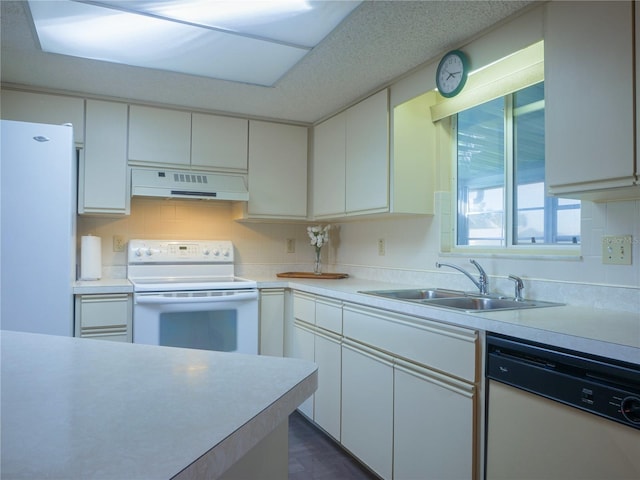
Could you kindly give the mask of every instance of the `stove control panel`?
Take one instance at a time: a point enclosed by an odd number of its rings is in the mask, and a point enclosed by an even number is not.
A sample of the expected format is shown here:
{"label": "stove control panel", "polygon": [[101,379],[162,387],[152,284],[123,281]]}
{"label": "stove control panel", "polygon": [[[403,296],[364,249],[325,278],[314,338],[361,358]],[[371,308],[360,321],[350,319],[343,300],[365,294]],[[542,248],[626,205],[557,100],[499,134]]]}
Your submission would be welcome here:
{"label": "stove control panel", "polygon": [[216,240],[169,240],[144,240],[134,239],[129,241],[128,250],[128,264],[165,263],[175,264],[184,263],[233,263],[234,259],[232,242]]}

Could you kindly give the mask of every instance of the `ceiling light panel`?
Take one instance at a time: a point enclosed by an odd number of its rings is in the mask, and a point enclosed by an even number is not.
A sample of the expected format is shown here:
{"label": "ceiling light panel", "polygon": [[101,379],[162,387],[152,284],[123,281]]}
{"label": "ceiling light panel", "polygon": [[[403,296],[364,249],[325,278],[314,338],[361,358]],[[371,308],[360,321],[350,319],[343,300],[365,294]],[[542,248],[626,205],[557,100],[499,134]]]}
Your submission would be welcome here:
{"label": "ceiling light panel", "polygon": [[301,0],[231,1],[194,0],[190,1],[111,1],[95,2],[61,1],[50,2],[30,1],[29,4],[40,44],[43,51],[98,60],[267,86],[272,86],[361,2],[343,1],[311,2]]}
{"label": "ceiling light panel", "polygon": [[295,0],[196,0],[142,1],[129,1],[107,0],[91,3],[108,5],[117,8],[122,8],[132,11],[143,12],[165,18],[169,18],[243,34],[301,46],[314,47],[362,2],[353,0],[323,1]]}

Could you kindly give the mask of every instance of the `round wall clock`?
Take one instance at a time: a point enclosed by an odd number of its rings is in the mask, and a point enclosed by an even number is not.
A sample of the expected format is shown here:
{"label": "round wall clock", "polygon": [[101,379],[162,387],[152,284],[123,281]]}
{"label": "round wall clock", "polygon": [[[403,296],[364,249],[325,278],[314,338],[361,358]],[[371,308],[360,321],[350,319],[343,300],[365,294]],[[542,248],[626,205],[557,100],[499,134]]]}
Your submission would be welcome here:
{"label": "round wall clock", "polygon": [[466,82],[468,73],[468,60],[466,54],[459,50],[453,50],[444,55],[438,66],[436,76],[436,83],[439,93],[443,96],[449,98],[458,94],[463,88]]}

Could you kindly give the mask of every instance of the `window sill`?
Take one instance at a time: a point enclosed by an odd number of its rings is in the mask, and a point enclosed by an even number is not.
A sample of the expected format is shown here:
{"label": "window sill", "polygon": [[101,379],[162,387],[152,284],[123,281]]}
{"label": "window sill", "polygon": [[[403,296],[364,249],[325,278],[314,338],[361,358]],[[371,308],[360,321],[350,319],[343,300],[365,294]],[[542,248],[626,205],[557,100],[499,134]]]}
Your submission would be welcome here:
{"label": "window sill", "polygon": [[441,252],[441,257],[463,257],[507,259],[539,260],[562,261],[581,261],[583,258],[580,252],[579,248],[564,249],[555,247],[549,247],[548,249],[538,248],[526,248],[492,249],[473,247],[466,248],[462,247],[457,247],[448,252]]}

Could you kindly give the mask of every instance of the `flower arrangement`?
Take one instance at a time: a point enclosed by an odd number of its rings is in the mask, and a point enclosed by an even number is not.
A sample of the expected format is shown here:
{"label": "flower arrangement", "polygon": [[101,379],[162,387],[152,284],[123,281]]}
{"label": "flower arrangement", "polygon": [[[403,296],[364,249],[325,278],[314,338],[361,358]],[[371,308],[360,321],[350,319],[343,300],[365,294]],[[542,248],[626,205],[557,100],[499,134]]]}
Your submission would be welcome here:
{"label": "flower arrangement", "polygon": [[321,256],[321,249],[329,240],[329,231],[331,227],[330,225],[321,226],[321,225],[307,227],[307,232],[309,236],[311,245],[315,247],[315,258],[314,273],[318,275],[321,274],[321,264],[320,260]]}

